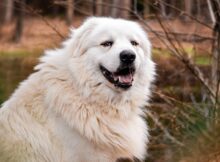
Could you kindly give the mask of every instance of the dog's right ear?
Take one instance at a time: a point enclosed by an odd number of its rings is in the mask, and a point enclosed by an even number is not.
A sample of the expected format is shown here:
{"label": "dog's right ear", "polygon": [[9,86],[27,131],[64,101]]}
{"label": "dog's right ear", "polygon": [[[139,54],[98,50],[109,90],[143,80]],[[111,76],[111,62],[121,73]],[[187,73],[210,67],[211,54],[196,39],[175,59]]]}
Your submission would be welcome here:
{"label": "dog's right ear", "polygon": [[69,30],[71,30],[70,37],[68,40],[63,43],[64,48],[68,48],[68,55],[69,53],[72,57],[75,56],[79,56],[83,54],[86,50],[88,45],[86,39],[95,27],[96,27],[97,23],[97,18],[93,17],[92,18],[88,18],[79,28],[75,29],[73,28]]}

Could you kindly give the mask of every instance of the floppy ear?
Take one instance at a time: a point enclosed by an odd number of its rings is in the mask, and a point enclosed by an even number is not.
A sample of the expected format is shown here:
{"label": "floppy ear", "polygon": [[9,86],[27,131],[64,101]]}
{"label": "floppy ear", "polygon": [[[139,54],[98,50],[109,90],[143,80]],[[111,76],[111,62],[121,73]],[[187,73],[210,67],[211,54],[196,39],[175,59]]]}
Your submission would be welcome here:
{"label": "floppy ear", "polygon": [[64,46],[68,48],[69,54],[72,56],[79,56],[86,52],[87,43],[86,39],[88,36],[90,34],[97,24],[96,18],[90,18],[86,20],[79,28],[75,29],[71,29],[70,39],[63,43]]}

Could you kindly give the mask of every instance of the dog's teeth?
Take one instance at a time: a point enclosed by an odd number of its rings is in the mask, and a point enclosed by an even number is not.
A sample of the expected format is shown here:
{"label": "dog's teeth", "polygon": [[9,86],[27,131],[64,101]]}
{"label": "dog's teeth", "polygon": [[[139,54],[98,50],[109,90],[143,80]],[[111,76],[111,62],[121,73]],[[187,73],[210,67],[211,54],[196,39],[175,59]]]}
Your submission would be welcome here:
{"label": "dog's teeth", "polygon": [[116,83],[119,79],[118,76],[113,75],[113,78]]}

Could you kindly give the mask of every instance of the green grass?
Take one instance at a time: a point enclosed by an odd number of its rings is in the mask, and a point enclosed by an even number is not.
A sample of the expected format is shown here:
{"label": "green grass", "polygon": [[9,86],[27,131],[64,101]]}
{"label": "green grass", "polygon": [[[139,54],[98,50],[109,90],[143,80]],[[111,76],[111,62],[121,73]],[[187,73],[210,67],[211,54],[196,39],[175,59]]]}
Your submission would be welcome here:
{"label": "green grass", "polygon": [[[201,53],[196,53],[194,49],[192,48],[186,48],[184,49],[186,53],[187,53],[189,57],[193,59],[195,64],[200,66],[204,66],[211,65],[211,61],[210,56],[209,54]],[[165,49],[163,49],[153,48],[152,50],[152,54],[154,59],[159,59],[161,58],[166,59],[170,59],[174,57],[169,50]]]}
{"label": "green grass", "polygon": [[207,65],[211,65],[211,60],[209,56],[203,56],[205,55],[201,56],[197,56],[194,60],[195,64],[200,65],[205,65],[203,66]]}
{"label": "green grass", "polygon": [[172,57],[170,51],[166,49],[163,49],[153,48],[152,51],[153,58],[157,59],[158,58],[163,57],[164,58],[168,58],[168,59]]}
{"label": "green grass", "polygon": [[17,87],[18,83],[25,79],[32,71],[33,67],[36,63],[35,61],[39,56],[42,52],[42,50],[29,51],[27,50],[19,50],[15,51],[0,51],[0,104],[4,102],[10,95],[14,90]]}

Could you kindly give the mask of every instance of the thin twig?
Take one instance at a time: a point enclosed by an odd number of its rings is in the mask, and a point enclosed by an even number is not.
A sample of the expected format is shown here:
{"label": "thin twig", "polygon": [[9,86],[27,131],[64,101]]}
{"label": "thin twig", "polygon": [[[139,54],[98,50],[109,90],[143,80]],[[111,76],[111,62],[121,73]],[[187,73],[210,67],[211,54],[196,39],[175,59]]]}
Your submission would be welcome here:
{"label": "thin twig", "polygon": [[[216,40],[213,37],[203,36],[196,34],[191,34],[190,33],[191,38],[187,38],[187,37],[189,34],[187,33],[183,33],[168,31],[167,34],[169,35],[170,39],[181,40],[181,41],[192,42],[198,42],[207,41],[211,41]],[[153,30],[156,32],[162,37],[166,37],[165,36],[164,34],[166,34],[162,31]]]}
{"label": "thin twig", "polygon": [[[153,91],[153,93],[157,95],[161,98],[163,99],[167,99],[171,101],[181,105],[188,108],[193,108],[193,107],[186,103],[180,101],[170,96],[166,95],[159,91]],[[169,102],[168,102],[165,100],[169,105],[171,103]]]}
{"label": "thin twig", "polygon": [[154,114],[149,111],[145,111],[145,112],[147,115],[148,116],[152,119],[157,126],[164,132],[165,136],[169,139],[174,143],[182,147],[184,147],[184,144],[176,139],[176,138],[172,136],[169,132],[163,125],[159,120],[159,117],[158,117]]}

